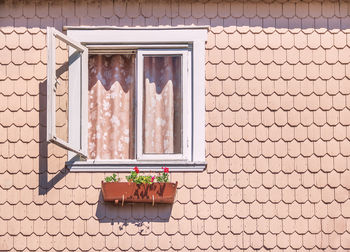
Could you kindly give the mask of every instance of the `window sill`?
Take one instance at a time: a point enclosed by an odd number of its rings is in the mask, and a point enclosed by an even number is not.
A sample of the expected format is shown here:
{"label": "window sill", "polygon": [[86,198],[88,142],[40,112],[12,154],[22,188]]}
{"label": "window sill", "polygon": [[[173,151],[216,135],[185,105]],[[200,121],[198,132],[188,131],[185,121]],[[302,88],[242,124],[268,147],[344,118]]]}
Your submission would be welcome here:
{"label": "window sill", "polygon": [[71,172],[131,172],[136,165],[141,172],[161,172],[164,166],[168,167],[172,172],[199,172],[203,171],[206,167],[206,163],[204,162],[173,161],[166,161],[162,162],[156,161],[131,161],[133,160],[115,162],[99,160],[89,160],[85,161],[66,162],[67,169],[68,167]]}

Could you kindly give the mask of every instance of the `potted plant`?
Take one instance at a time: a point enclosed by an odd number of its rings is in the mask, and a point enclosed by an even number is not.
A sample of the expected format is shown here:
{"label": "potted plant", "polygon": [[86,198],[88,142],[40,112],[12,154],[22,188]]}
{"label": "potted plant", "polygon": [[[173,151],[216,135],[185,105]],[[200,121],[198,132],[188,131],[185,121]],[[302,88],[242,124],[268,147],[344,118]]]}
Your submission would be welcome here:
{"label": "potted plant", "polygon": [[120,182],[120,179],[116,177],[116,174],[114,174],[105,178],[105,181],[102,181],[102,192],[104,201],[111,201],[116,203],[117,205],[120,201],[123,206],[125,202],[126,203],[152,203],[153,206],[156,203],[165,203],[170,204],[174,202],[177,187],[177,183],[169,183],[169,169],[166,167],[162,167],[163,172],[157,176],[144,175],[140,175],[138,167],[135,167],[131,173],[126,178],[127,182]]}

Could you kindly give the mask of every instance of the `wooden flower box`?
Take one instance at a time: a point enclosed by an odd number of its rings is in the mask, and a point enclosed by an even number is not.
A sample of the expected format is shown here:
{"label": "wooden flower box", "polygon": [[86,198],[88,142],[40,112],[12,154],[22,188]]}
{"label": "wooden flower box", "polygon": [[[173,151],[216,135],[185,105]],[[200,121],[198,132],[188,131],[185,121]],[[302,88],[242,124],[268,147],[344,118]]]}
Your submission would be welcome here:
{"label": "wooden flower box", "polygon": [[164,183],[142,184],[138,184],[131,182],[106,182],[102,181],[102,192],[104,201],[113,201],[116,205],[121,201],[122,206],[126,203],[152,203],[153,206],[155,203],[172,204],[176,195],[177,183]]}

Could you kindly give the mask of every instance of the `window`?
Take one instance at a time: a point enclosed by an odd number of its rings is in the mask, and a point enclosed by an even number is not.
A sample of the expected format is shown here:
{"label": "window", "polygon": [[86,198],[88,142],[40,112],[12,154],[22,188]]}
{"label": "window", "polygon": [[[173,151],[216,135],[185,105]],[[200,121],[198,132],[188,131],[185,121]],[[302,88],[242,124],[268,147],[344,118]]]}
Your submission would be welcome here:
{"label": "window", "polygon": [[[68,159],[67,166],[73,171],[128,171],[136,165],[142,170],[159,171],[163,165],[175,170],[192,171],[205,169],[205,104],[204,58],[207,27],[175,28],[142,28],[126,29],[109,27],[95,28],[67,27],[68,31],[66,36],[52,28],[48,28],[48,96],[47,136],[49,141],[68,150]],[[69,47],[68,72],[68,139],[57,137],[55,115],[57,109],[55,104],[58,81],[56,76],[58,71],[55,62],[56,44],[59,39]]]}

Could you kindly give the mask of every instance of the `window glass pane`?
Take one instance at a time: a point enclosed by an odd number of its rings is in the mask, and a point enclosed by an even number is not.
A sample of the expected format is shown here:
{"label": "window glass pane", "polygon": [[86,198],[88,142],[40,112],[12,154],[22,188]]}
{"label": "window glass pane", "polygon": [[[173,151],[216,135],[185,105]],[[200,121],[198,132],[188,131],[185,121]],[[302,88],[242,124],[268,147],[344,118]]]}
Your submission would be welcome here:
{"label": "window glass pane", "polygon": [[170,56],[144,56],[144,74],[143,107],[143,153],[148,154],[177,154],[182,153],[182,89],[181,85],[182,79],[182,62],[181,55],[174,55]]}
{"label": "window glass pane", "polygon": [[89,55],[89,95],[88,156],[91,159],[135,159],[134,140],[134,112],[135,63],[135,55],[102,55]]}

